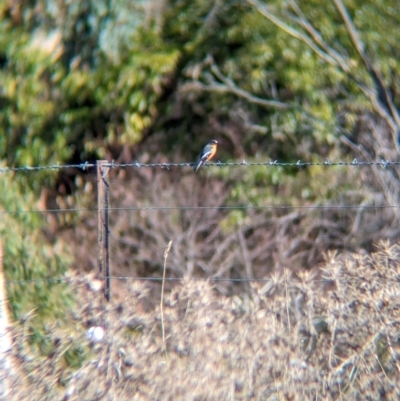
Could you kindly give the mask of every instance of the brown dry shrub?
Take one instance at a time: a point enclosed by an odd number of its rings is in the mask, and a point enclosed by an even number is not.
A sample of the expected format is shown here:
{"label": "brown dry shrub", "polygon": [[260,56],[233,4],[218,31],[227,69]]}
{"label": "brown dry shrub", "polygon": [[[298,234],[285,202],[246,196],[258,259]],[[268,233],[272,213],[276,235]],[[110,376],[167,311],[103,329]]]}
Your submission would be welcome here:
{"label": "brown dry shrub", "polygon": [[[55,325],[48,332],[56,344],[54,352],[46,358],[34,357],[26,345],[26,331],[23,324],[17,324],[13,330],[14,340],[13,355],[19,375],[15,376],[10,399],[73,400],[249,400],[397,400],[400,396],[398,351],[400,330],[399,310],[400,246],[380,243],[378,252],[371,254],[340,256],[328,254],[320,276],[311,272],[293,275],[286,270],[263,282],[254,283],[251,290],[238,296],[226,297],[215,291],[210,282],[189,279],[176,286],[165,296],[163,316],[166,338],[163,344],[160,307],[144,314],[140,305],[150,294],[145,283],[129,282],[130,293],[125,301],[105,303],[101,293],[94,290],[93,276],[77,276],[70,279],[80,299],[79,307],[70,318],[70,326],[64,330]],[[68,350],[79,348],[89,356],[80,368],[74,369],[66,364],[64,356]],[[103,341],[92,344],[86,339],[85,330],[92,326],[101,326],[106,330]]]}
{"label": "brown dry shrub", "polygon": [[[330,249],[353,251],[370,248],[372,243],[381,238],[398,239],[396,208],[385,208],[386,204],[380,192],[373,194],[367,189],[354,190],[349,194],[338,193],[322,205],[300,199],[293,203],[302,207],[269,207],[280,202],[266,197],[260,208],[226,209],[227,204],[236,206],[230,198],[232,191],[242,179],[243,169],[232,170],[231,178],[222,180],[203,169],[197,176],[189,169],[173,169],[169,170],[145,168],[110,170],[110,238],[112,271],[114,276],[147,277],[160,277],[162,269],[162,254],[167,243],[172,240],[174,244],[169,256],[169,274],[174,277],[221,278],[260,278],[273,272],[281,272],[286,268],[296,271],[310,268],[323,261],[323,253]],[[78,271],[97,270],[97,217],[95,210],[78,214],[74,226],[59,229],[56,236],[72,246],[77,260],[75,266]],[[328,186],[332,191],[348,182],[363,181],[370,171],[359,167],[349,167],[341,170],[335,169],[334,174],[322,167],[313,171],[321,180],[321,187]],[[287,196],[290,204],[294,194],[300,194],[309,177],[305,169],[278,191],[289,191]],[[217,289],[226,296],[250,289],[248,285],[220,282]],[[92,197],[84,206],[94,208],[95,201]],[[122,280],[118,294],[124,294],[126,289]],[[390,175],[392,171],[386,170],[382,174]],[[350,205],[360,205],[356,210]]]}

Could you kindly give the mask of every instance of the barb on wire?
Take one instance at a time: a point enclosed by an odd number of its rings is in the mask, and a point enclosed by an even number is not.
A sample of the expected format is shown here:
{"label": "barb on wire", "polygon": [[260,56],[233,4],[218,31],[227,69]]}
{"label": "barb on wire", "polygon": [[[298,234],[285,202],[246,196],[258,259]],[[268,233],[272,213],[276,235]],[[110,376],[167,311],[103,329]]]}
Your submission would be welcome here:
{"label": "barb on wire", "polygon": [[[267,162],[249,162],[245,160],[238,162],[223,162],[219,161],[212,163],[205,163],[204,166],[213,167],[211,166],[224,167],[235,167],[239,166],[246,167],[258,166],[273,167],[301,167],[324,166],[330,167],[333,166],[380,166],[384,168],[400,165],[400,161],[378,160],[380,161],[358,161],[356,158],[351,161],[344,161],[332,162],[328,160],[320,162],[304,162],[300,160],[296,162],[280,162],[276,160],[271,160]],[[0,167],[0,173],[13,172],[34,172],[46,170],[58,170],[74,168],[86,171],[90,168],[96,167],[96,163],[89,163],[88,161],[78,164],[71,164],[61,165],[59,164],[43,166],[2,167]],[[165,163],[140,163],[138,162],[118,164],[112,161],[103,165],[106,167],[113,168],[142,168],[140,167],[168,169],[172,167],[193,167],[195,163],[191,162]]]}

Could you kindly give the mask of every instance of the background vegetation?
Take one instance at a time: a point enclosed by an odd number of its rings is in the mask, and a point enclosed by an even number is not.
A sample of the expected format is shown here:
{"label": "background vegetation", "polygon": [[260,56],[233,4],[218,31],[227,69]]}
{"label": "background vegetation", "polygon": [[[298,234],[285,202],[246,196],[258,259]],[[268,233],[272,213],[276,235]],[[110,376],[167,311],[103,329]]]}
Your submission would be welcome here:
{"label": "background vegetation", "polygon": [[[155,162],[194,161],[206,141],[219,139],[219,161],[281,161],[398,160],[400,127],[399,106],[400,15],[397,0],[308,1],[215,0],[115,1],[109,0],[57,1],[6,0],[0,4],[0,157],[2,166],[26,166],[85,162],[105,158],[119,162]],[[313,269],[323,262],[325,251],[371,251],[379,239],[399,240],[399,208],[400,185],[398,168],[365,168],[206,168],[196,175],[189,169],[146,169],[110,171],[112,207],[171,206],[253,206],[232,211],[218,209],[146,211],[114,211],[111,215],[113,273],[117,274],[160,277],[164,247],[172,239],[170,275],[175,277],[262,278],[289,268],[294,272]],[[47,322],[56,321],[62,327],[74,302],[67,286],[45,281],[27,285],[18,281],[59,277],[69,270],[96,270],[96,215],[89,213],[6,213],[0,223],[0,231],[4,244],[4,262],[13,317],[24,322],[29,316],[30,342],[46,354],[53,348],[46,336]],[[72,207],[93,207],[96,193],[94,171],[65,170],[0,174],[0,209],[8,211],[45,210]],[[219,294],[232,295],[250,291],[249,285],[224,284],[214,287]],[[298,207],[360,205],[359,209],[299,208]],[[78,351],[68,364],[81,363],[86,356]],[[121,286],[115,295],[123,297],[128,288]],[[267,206],[288,206],[283,209],[272,209]]]}
{"label": "background vegetation", "polygon": [[[323,266],[322,283],[316,285],[316,278],[311,272],[293,276],[288,270],[266,282],[254,284],[244,297],[218,297],[209,282],[185,280],[166,296],[162,312],[159,307],[143,314],[143,303],[155,301],[146,284],[133,281],[129,286],[129,294],[123,303],[113,301],[104,306],[102,293],[95,290],[93,277],[71,277],[69,283],[79,298],[81,308],[70,316],[75,328],[72,333],[49,324],[47,336],[53,343],[51,358],[33,356],[24,336],[24,325],[14,328],[13,334],[18,346],[14,348],[15,364],[20,374],[7,377],[13,385],[13,399],[75,400],[88,399],[151,400],[167,399],[248,400],[397,400],[400,394],[398,380],[399,324],[398,317],[399,299],[392,285],[399,280],[400,247],[380,243],[378,252],[371,255],[355,254],[344,262],[331,253]],[[99,326],[105,329],[101,342],[86,338],[84,328]],[[76,360],[75,354],[86,355],[86,361],[78,366],[68,366],[65,361]]]}

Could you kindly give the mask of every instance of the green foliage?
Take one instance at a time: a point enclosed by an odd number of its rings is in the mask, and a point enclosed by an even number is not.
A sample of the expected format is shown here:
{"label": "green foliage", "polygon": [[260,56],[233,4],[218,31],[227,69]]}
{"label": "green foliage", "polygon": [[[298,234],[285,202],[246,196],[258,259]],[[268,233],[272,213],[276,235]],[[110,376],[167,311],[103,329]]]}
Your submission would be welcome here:
{"label": "green foliage", "polygon": [[51,279],[63,277],[71,261],[70,257],[64,245],[57,242],[52,245],[47,244],[39,229],[43,223],[41,217],[38,213],[24,212],[33,209],[34,199],[30,193],[22,191],[11,175],[1,174],[0,179],[0,209],[5,211],[0,222],[0,235],[4,250],[4,265],[7,282],[7,292],[10,306],[14,319],[21,319],[27,314],[35,316],[29,321],[37,329],[43,326],[46,321],[57,319],[61,324],[72,303],[72,298],[66,283]]}
{"label": "green foliage", "polygon": [[[167,37],[175,37],[187,43],[186,61],[188,65],[194,66],[211,54],[223,75],[232,80],[241,89],[261,98],[273,98],[287,103],[289,107],[285,110],[271,108],[267,110],[259,105],[241,102],[240,107],[256,118],[258,125],[269,127],[266,136],[270,138],[276,130],[281,130],[284,138],[298,136],[306,137],[311,135],[318,140],[326,141],[331,131],[335,117],[334,108],[329,99],[334,91],[339,95],[346,78],[343,74],[328,65],[321,66],[321,61],[306,45],[290,36],[274,25],[270,23],[258,12],[244,2],[224,2],[219,8],[212,1],[188,2],[171,2],[170,13],[166,16],[165,30]],[[218,109],[219,113],[229,113],[231,107],[238,103],[237,97],[210,90],[207,102],[211,102],[209,109]],[[293,146],[298,144],[298,139],[288,147],[285,143],[285,158],[289,159],[297,153]],[[255,140],[264,140],[248,130],[242,140],[248,143]],[[203,68],[199,79],[206,83],[210,81],[210,72],[208,68]],[[319,6],[319,13],[325,13],[325,7]],[[279,10],[283,3],[279,1],[275,9]],[[214,77],[215,83],[220,83],[219,77]],[[201,32],[202,41],[196,40]],[[300,107],[301,113],[293,112]],[[221,105],[227,106],[224,110]]]}
{"label": "green foliage", "polygon": [[[0,10],[3,16],[0,26],[0,56],[3,60],[3,67],[0,73],[2,109],[0,113],[0,158],[5,159],[8,165],[38,165],[62,163],[72,159],[84,160],[91,156],[104,157],[107,145],[133,145],[141,140],[144,130],[150,126],[157,114],[157,103],[163,92],[163,80],[173,71],[179,58],[179,52],[175,46],[166,46],[159,36],[157,26],[150,23],[145,26],[144,7],[137,7],[135,15],[128,12],[132,6],[130,2],[120,2],[112,12],[107,1],[96,2],[86,1],[67,5],[55,4],[48,8],[38,9],[27,1],[24,12],[17,18],[12,7],[5,3]],[[110,36],[125,34],[124,38],[116,45],[110,42]],[[134,29],[127,29],[126,16],[130,16]],[[46,178],[42,176],[34,183],[28,184],[38,187]]]}
{"label": "green foliage", "polygon": [[81,342],[77,341],[70,345],[66,351],[64,355],[64,359],[67,366],[73,369],[79,369],[87,358],[89,354],[89,350],[86,343],[84,347]]}

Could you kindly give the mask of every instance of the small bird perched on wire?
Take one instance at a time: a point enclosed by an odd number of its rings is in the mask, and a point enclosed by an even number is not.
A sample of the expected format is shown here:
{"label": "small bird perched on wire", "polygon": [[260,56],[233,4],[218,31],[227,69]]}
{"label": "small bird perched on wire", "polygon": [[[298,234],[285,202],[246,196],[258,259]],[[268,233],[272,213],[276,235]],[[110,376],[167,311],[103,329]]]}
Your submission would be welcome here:
{"label": "small bird perched on wire", "polygon": [[197,163],[194,168],[194,171],[197,172],[200,167],[206,162],[211,160],[215,155],[217,151],[217,146],[218,142],[216,140],[212,140],[207,143],[202,152]]}

